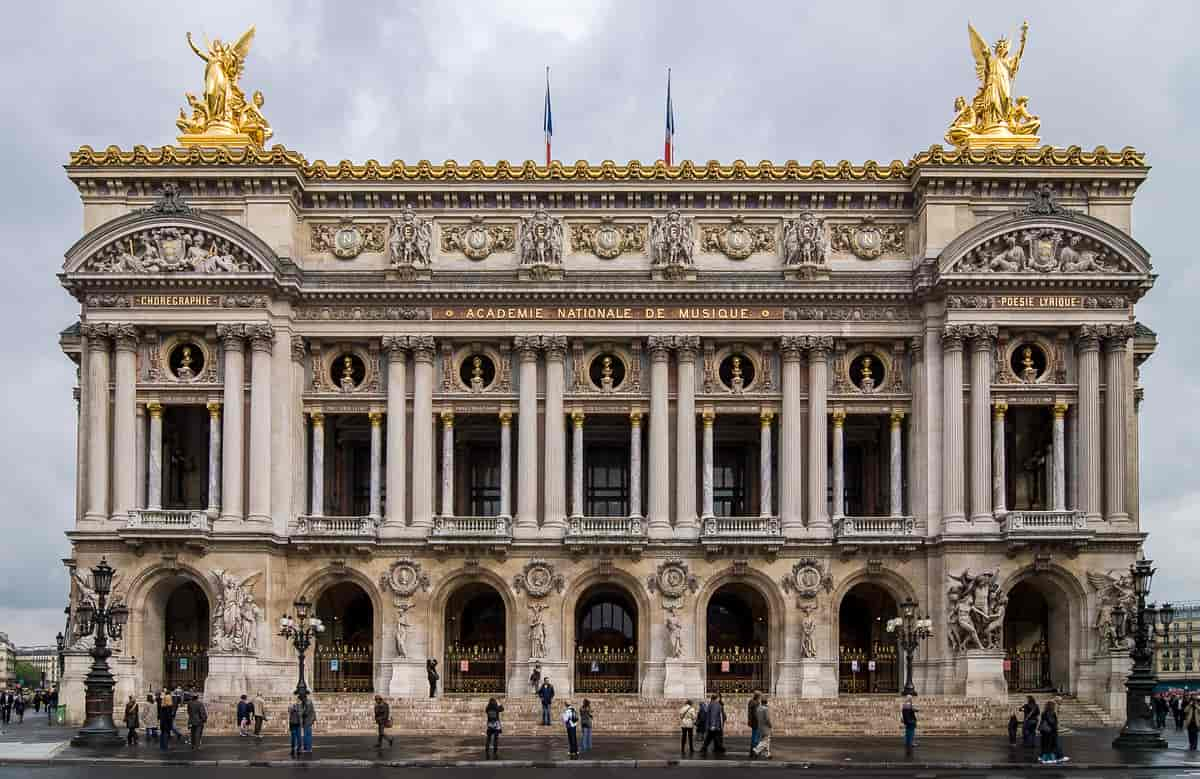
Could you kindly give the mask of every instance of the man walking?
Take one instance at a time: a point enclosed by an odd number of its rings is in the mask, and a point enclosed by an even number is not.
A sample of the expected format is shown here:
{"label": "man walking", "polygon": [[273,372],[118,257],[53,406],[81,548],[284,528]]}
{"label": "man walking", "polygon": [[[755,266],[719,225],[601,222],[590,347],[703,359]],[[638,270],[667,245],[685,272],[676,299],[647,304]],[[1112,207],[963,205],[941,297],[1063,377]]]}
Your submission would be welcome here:
{"label": "man walking", "polygon": [[245,737],[249,736],[249,725],[253,707],[249,702],[246,695],[242,693],[236,706],[236,718],[240,736]]}
{"label": "man walking", "polygon": [[701,754],[707,754],[709,744],[713,745],[715,754],[720,755],[725,753],[723,742],[723,727],[725,720],[723,705],[718,695],[714,693],[711,696],[705,711],[706,724],[704,740],[702,744]]}
{"label": "man walking", "polygon": [[[566,729],[570,759],[576,759],[578,756],[578,748],[577,729],[579,722],[579,716],[575,709],[570,702],[566,702],[562,717],[562,721]],[[543,706],[548,705],[544,703]]]}
{"label": "man walking", "polygon": [[430,657],[427,661],[427,677],[429,685],[429,697],[432,698],[436,697],[436,692],[437,686],[440,676],[437,670],[437,660]]}
{"label": "man walking", "polygon": [[1190,692],[1183,707],[1184,717],[1184,724],[1187,730],[1189,749],[1194,752],[1197,748],[1198,735],[1200,735],[1200,693]]}
{"label": "man walking", "polygon": [[306,694],[300,695],[300,710],[302,734],[302,745],[304,753],[311,755],[312,751],[312,733],[313,725],[317,718],[317,713],[314,705],[310,697]]}
{"label": "man walking", "polygon": [[192,751],[198,749],[201,743],[203,732],[207,719],[207,711],[201,695],[197,692],[187,704],[188,725]]}
{"label": "man walking", "polygon": [[300,753],[302,747],[301,734],[301,709],[297,698],[293,697],[292,701],[288,707],[288,718],[290,741],[290,756],[294,758]]}
{"label": "man walking", "polygon": [[770,748],[771,740],[772,724],[770,718],[767,695],[762,694],[755,709],[757,742],[751,753],[752,757],[771,759],[771,754]]}
{"label": "man walking", "polygon": [[760,692],[755,690],[748,702],[747,715],[747,724],[750,730],[750,750],[749,755],[752,759],[755,755],[755,749],[758,744],[760,736],[757,722],[756,711],[760,702]]}
{"label": "man walking", "polygon": [[383,740],[386,738],[390,747],[395,745],[393,739],[387,735],[386,730],[390,725],[390,708],[387,702],[383,699],[381,695],[375,695],[374,714],[374,718],[377,725],[378,735],[376,747],[378,749],[382,747]]}
{"label": "man walking", "polygon": [[905,697],[902,707],[901,718],[904,729],[904,734],[905,754],[910,757],[913,752],[917,722],[916,709],[911,695]]}
{"label": "man walking", "polygon": [[541,703],[542,713],[542,726],[549,726],[551,723],[551,706],[555,692],[554,688],[548,676],[543,678],[542,685],[537,692]]}
{"label": "man walking", "polygon": [[260,742],[262,739],[261,731],[267,716],[265,706],[265,701],[261,695],[261,692],[257,692],[252,702],[252,712],[254,720],[254,735]]}

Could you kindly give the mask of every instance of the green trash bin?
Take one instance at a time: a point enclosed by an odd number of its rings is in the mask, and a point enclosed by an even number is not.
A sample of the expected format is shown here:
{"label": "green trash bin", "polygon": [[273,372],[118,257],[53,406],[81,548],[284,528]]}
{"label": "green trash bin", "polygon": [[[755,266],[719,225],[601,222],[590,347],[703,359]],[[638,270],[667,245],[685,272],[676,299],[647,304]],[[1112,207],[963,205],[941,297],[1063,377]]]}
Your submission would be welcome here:
{"label": "green trash bin", "polygon": [[54,724],[60,726],[65,725],[67,706],[63,704],[56,706],[53,717]]}

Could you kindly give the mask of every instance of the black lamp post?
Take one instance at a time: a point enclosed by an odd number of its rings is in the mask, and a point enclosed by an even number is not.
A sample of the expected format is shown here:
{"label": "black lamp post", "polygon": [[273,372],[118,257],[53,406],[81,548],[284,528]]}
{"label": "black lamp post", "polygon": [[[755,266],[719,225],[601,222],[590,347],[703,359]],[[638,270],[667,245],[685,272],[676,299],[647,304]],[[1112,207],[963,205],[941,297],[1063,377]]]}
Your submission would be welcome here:
{"label": "black lamp post", "polygon": [[120,746],[125,742],[119,735],[112,717],[114,680],[108,665],[108,658],[113,654],[108,645],[108,639],[119,640],[128,618],[128,610],[123,604],[109,605],[108,600],[115,570],[103,559],[92,571],[96,602],[81,601],[75,610],[79,636],[93,635],[94,643],[91,653],[93,664],[85,679],[85,723],[71,742],[74,746],[97,747]]}
{"label": "black lamp post", "polygon": [[919,617],[917,613],[918,603],[909,596],[900,606],[901,615],[887,622],[887,631],[897,635],[899,646],[904,653],[905,663],[905,684],[901,695],[917,696],[913,682],[913,662],[915,652],[921,642],[932,635],[932,620],[927,617]]}
{"label": "black lamp post", "polygon": [[1155,571],[1150,560],[1139,560],[1130,567],[1137,603],[1137,612],[1127,616],[1121,606],[1114,607],[1113,618],[1117,626],[1119,638],[1126,638],[1126,618],[1130,620],[1132,629],[1130,656],[1134,662],[1126,684],[1126,723],[1113,743],[1115,749],[1164,749],[1168,744],[1155,724],[1151,701],[1158,680],[1153,667],[1155,638],[1166,638],[1174,615],[1174,608],[1167,602],[1160,610],[1152,603],[1147,605],[1146,600]]}
{"label": "black lamp post", "polygon": [[58,669],[58,677],[60,681],[64,673],[65,657],[65,639],[63,633],[59,632],[56,636],[57,657]]}
{"label": "black lamp post", "polygon": [[302,697],[307,696],[309,691],[305,679],[305,654],[317,634],[324,632],[324,624],[318,617],[309,615],[311,604],[303,596],[294,603],[295,619],[285,614],[280,620],[280,636],[290,640],[298,652],[299,676],[295,694]]}

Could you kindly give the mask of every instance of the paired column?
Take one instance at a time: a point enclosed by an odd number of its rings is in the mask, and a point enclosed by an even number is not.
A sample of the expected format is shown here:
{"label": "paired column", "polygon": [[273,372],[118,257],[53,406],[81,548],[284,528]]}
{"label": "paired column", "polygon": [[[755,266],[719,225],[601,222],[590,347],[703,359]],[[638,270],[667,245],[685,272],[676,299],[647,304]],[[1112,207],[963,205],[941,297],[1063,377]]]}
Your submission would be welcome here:
{"label": "paired column", "polygon": [[971,463],[971,522],[989,521],[994,519],[992,507],[991,438],[991,385],[993,373],[992,356],[998,327],[992,325],[971,325],[970,330],[972,350],[971,367],[970,429]]}
{"label": "paired column", "polygon": [[572,423],[572,484],[571,517],[582,517],[584,512],[583,505],[584,492],[583,488],[584,454],[583,436],[585,415],[582,410],[574,410],[571,415]]}
{"label": "paired column", "polygon": [[266,522],[271,521],[271,482],[272,476],[271,411],[271,356],[274,344],[275,331],[269,323],[247,325],[246,333],[251,345],[251,376],[250,423],[248,520]]}
{"label": "paired column", "polygon": [[207,407],[209,414],[208,500],[207,510],[210,518],[215,518],[220,514],[221,500],[221,462],[222,432],[222,405],[218,402],[208,402]]}
{"label": "paired column", "polygon": [[324,509],[324,455],[325,451],[324,428],[324,414],[320,411],[314,411],[310,414],[311,426],[311,455],[312,459],[311,468],[311,495],[310,516],[322,516]]}
{"label": "paired column", "polygon": [[760,414],[760,516],[765,518],[773,515],[772,483],[773,469],[772,446],[772,421],[775,414],[769,409],[761,409]]}
{"label": "paired column", "polygon": [[81,324],[81,333],[85,339],[84,349],[85,359],[81,389],[81,430],[85,431],[84,458],[86,479],[83,500],[85,520],[96,522],[108,519],[109,469],[109,386],[111,341],[107,324]]}
{"label": "paired column", "polygon": [[544,460],[545,464],[544,523],[547,534],[552,536],[561,535],[565,527],[566,504],[565,419],[563,404],[564,380],[564,363],[567,344],[565,335],[542,336],[546,357],[545,422]]}
{"label": "paired column", "polygon": [[405,525],[406,495],[406,471],[407,449],[406,412],[407,354],[410,348],[409,338],[405,336],[384,336],[381,343],[387,360],[387,388],[386,483],[387,507],[385,524],[401,527]]}
{"label": "paired column", "polygon": [[454,430],[454,413],[450,410],[445,410],[441,413],[442,433],[441,502],[441,508],[440,515],[444,517],[454,516],[454,451],[455,447]]}
{"label": "paired column", "polygon": [[369,517],[377,523],[381,516],[381,486],[383,446],[383,414],[378,411],[372,411],[368,414],[370,426],[370,470],[369,493]]}
{"label": "paired column", "polygon": [[903,516],[903,470],[902,425],[904,414],[903,410],[892,410],[890,417],[890,442],[891,446],[890,461],[890,516],[895,517]]}
{"label": "paired column", "polygon": [[827,435],[828,355],[833,346],[832,336],[808,336],[809,360],[809,425],[808,448],[808,481],[809,487],[808,524],[811,531],[830,528],[828,510],[827,479],[828,462]]}
{"label": "paired column", "polygon": [[845,515],[844,454],[844,427],[846,412],[844,408],[834,408],[831,413],[832,423],[832,460],[832,512],[834,521],[840,520]]}
{"label": "paired column", "polygon": [[500,517],[511,518],[512,448],[511,411],[505,409],[499,413],[500,431]]}
{"label": "paired column", "polygon": [[695,480],[697,471],[696,460],[695,360],[700,347],[699,336],[678,336],[674,338],[677,361],[676,402],[676,536],[683,538],[694,538],[698,536]]}
{"label": "paired column", "polygon": [[801,454],[802,426],[800,394],[801,390],[801,365],[803,342],[803,336],[784,336],[780,340],[782,394],[780,464],[780,503],[781,525],[785,535],[797,533],[803,528],[802,504],[803,464]]}
{"label": "paired column", "polygon": [[137,470],[136,437],[137,330],[133,325],[125,324],[112,324],[115,348],[115,384],[113,408],[113,508],[112,519],[123,524],[127,521],[130,510],[136,507]]}
{"label": "paired column", "polygon": [[642,459],[641,455],[642,443],[642,413],[640,409],[632,409],[630,415],[630,517],[642,517],[641,472]]}
{"label": "paired column", "polygon": [[1053,511],[1066,511],[1065,447],[1065,417],[1068,406],[1064,403],[1057,403],[1053,410],[1053,430],[1052,483]]}
{"label": "paired column", "polygon": [[412,469],[413,476],[412,491],[412,514],[411,523],[414,527],[427,528],[432,526],[434,510],[433,486],[435,455],[433,435],[433,406],[432,402],[435,344],[433,336],[414,336],[411,340],[414,358],[413,430],[412,435],[413,446]]}
{"label": "paired column", "polygon": [[1102,328],[1086,324],[1080,328],[1076,341],[1079,365],[1078,430],[1080,459],[1079,468],[1079,491],[1082,509],[1089,523],[1102,519],[1101,497],[1101,454],[1099,392],[1099,343]]}
{"label": "paired column", "polygon": [[135,497],[135,508],[146,508],[148,499],[147,481],[148,477],[148,408],[142,404],[137,404],[135,424],[136,430],[136,477],[137,481]]}
{"label": "paired column", "polygon": [[245,327],[239,324],[218,324],[217,333],[222,345],[224,365],[223,405],[224,409],[222,469],[222,492],[221,519],[226,520],[239,520],[243,519],[244,413]]}
{"label": "paired column", "polygon": [[1004,400],[998,400],[993,404],[992,439],[992,479],[993,501],[994,510],[997,516],[1001,516],[1007,513],[1006,502],[1006,480],[1005,419],[1008,406]]}
{"label": "paired column", "polygon": [[711,408],[705,408],[702,414],[703,444],[702,485],[702,519],[712,518],[714,514],[714,430],[715,414]]}
{"label": "paired column", "polygon": [[667,538],[671,537],[670,507],[669,436],[668,371],[670,337],[652,336],[647,339],[647,346],[651,360],[651,395],[649,457],[651,470],[648,481],[648,530],[651,538]]}
{"label": "paired column", "polygon": [[1126,352],[1128,340],[1133,336],[1133,325],[1114,325],[1108,327],[1104,340],[1106,385],[1105,402],[1105,443],[1106,487],[1105,516],[1108,521],[1126,521],[1131,518],[1126,505],[1126,475],[1128,407],[1129,382],[1127,381]]}
{"label": "paired column", "polygon": [[537,404],[537,361],[539,342],[537,336],[518,336],[514,340],[519,362],[518,374],[519,392],[518,421],[518,450],[517,463],[521,470],[521,476],[518,480],[517,513],[514,531],[517,537],[528,537],[537,535],[538,519],[538,463],[537,440],[538,419]]}
{"label": "paired column", "polygon": [[152,402],[147,405],[149,417],[149,436],[147,453],[148,461],[147,501],[146,506],[149,510],[162,510],[163,459],[163,406],[157,402]]}
{"label": "paired column", "polygon": [[962,325],[946,325],[942,331],[943,367],[942,383],[943,391],[941,459],[942,463],[942,501],[943,529],[948,531],[955,525],[962,525],[965,521],[964,499],[963,436],[963,346],[966,333]]}

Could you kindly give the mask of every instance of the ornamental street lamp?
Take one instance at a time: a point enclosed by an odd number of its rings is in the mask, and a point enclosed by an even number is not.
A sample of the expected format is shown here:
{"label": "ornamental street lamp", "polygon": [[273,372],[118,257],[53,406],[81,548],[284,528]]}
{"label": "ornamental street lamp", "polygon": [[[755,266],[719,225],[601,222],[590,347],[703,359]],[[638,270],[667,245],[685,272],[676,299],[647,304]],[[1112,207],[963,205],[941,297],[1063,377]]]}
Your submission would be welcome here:
{"label": "ornamental street lamp", "polygon": [[85,722],[77,735],[71,740],[72,746],[102,747],[119,746],[125,742],[119,735],[112,717],[114,680],[108,665],[108,658],[113,654],[108,645],[108,639],[119,640],[128,619],[128,610],[123,604],[111,605],[108,601],[115,570],[103,559],[92,571],[96,602],[84,600],[75,608],[79,638],[92,634],[95,641],[90,652],[94,662],[85,679]]}
{"label": "ornamental street lamp", "polygon": [[[1142,559],[1131,565],[1130,570],[1137,602],[1136,613],[1127,615],[1120,605],[1113,607],[1113,617],[1120,639],[1131,638],[1130,656],[1134,662],[1126,684],[1126,723],[1113,743],[1115,749],[1165,749],[1168,744],[1155,724],[1150,702],[1158,679],[1153,666],[1155,639],[1168,637],[1170,625],[1174,617],[1174,610],[1170,603],[1165,603],[1160,610],[1152,603],[1147,605],[1146,600],[1155,571],[1150,560]],[[1126,619],[1131,622],[1132,636],[1126,636]]]}
{"label": "ornamental street lamp", "polygon": [[905,656],[905,684],[901,695],[917,696],[913,682],[913,662],[915,652],[921,642],[932,635],[932,622],[930,618],[917,616],[918,603],[909,596],[901,605],[901,616],[889,620],[886,625],[887,631],[897,635],[898,643]]}
{"label": "ornamental street lamp", "polygon": [[295,618],[285,615],[281,617],[279,635],[291,641],[298,654],[299,675],[295,695],[305,698],[309,693],[305,678],[305,654],[316,635],[324,632],[324,624],[317,616],[308,614],[312,604],[302,597],[294,603]]}

